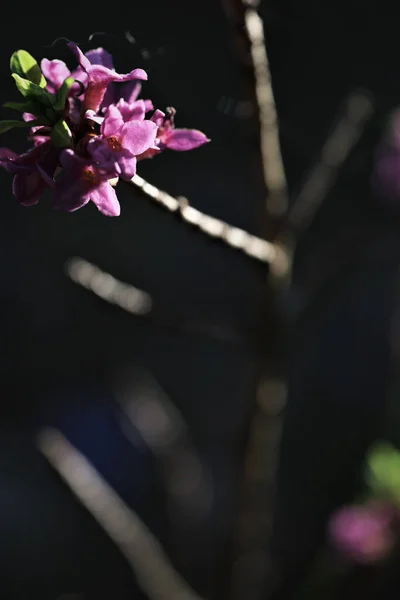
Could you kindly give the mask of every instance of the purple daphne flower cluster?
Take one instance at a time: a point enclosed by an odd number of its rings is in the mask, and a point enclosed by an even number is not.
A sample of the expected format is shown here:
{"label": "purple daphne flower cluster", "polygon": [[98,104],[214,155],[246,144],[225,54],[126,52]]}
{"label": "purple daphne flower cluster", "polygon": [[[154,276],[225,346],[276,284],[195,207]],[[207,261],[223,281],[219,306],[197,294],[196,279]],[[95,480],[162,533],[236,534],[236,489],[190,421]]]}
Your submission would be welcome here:
{"label": "purple daphne flower cluster", "polygon": [[11,68],[17,87],[26,101],[22,103],[8,103],[4,105],[22,112],[23,121],[0,121],[0,132],[15,127],[27,126],[33,147],[21,156],[6,148],[0,148],[0,164],[14,175],[13,192],[17,200],[26,207],[36,204],[47,187],[53,190],[53,205],[61,210],[74,211],[91,201],[107,216],[118,216],[121,212],[114,185],[120,180],[129,181],[135,175],[138,160],[155,156],[165,149],[184,151],[196,148],[209,141],[201,131],[187,129],[176,129],[174,125],[175,109],[169,108],[164,112],[154,109],[152,101],[138,99],[141,89],[141,81],[147,80],[147,73],[141,69],[136,69],[127,74],[119,74],[114,69],[111,54],[100,48],[83,54],[79,47],[71,41],[68,45],[77,58],[78,68],[71,73],[66,64],[59,60],[42,60],[40,67],[26,51],[19,51],[11,58]]}

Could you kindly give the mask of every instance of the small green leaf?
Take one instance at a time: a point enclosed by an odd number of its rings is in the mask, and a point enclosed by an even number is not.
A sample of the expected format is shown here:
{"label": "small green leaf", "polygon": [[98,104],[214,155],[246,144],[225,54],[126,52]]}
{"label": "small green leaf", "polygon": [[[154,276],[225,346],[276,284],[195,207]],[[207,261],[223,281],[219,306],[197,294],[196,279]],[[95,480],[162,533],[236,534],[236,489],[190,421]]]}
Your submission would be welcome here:
{"label": "small green leaf", "polygon": [[46,108],[44,112],[44,116],[47,121],[48,124],[53,125],[58,121],[60,117],[53,108]]}
{"label": "small green leaf", "polygon": [[68,94],[75,80],[71,77],[67,77],[64,81],[60,88],[56,91],[56,101],[54,105],[54,110],[59,111],[64,110]]}
{"label": "small green leaf", "polygon": [[50,107],[54,104],[55,100],[55,95],[50,93],[46,90],[42,88],[34,83],[22,77],[15,73],[12,73],[12,77],[13,77],[16,83],[17,88],[24,97],[31,101],[39,102],[42,106]]}
{"label": "small green leaf", "polygon": [[34,121],[28,122],[17,120],[4,120],[0,121],[0,133],[3,133],[13,128],[20,127],[31,127],[32,123],[36,123]]}
{"label": "small green leaf", "polygon": [[51,135],[51,139],[54,145],[58,147],[62,147],[64,148],[72,146],[72,134],[65,120],[62,119],[56,123],[52,130]]}
{"label": "small green leaf", "polygon": [[7,102],[3,104],[3,107],[13,109],[23,113],[25,112],[33,114],[36,116],[42,113],[42,108],[39,103],[37,103],[30,101],[20,103],[16,102]]}
{"label": "small green leaf", "polygon": [[370,452],[367,459],[368,469],[368,479],[371,486],[378,494],[381,493],[391,494],[400,504],[400,453],[392,446],[386,443],[382,443],[374,447]]}
{"label": "small green leaf", "polygon": [[19,50],[14,52],[10,60],[10,66],[11,72],[16,74],[26,79],[43,88],[45,88],[47,83],[36,60],[25,50]]}

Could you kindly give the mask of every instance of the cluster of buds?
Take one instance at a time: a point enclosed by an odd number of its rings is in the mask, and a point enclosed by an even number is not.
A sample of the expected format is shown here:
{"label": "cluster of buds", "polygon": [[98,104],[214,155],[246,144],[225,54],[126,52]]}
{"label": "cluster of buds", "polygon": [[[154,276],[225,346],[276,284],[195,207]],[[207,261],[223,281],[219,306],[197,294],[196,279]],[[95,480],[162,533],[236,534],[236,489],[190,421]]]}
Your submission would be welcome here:
{"label": "cluster of buds", "polygon": [[76,57],[78,65],[72,73],[61,60],[42,60],[40,66],[28,52],[20,49],[11,56],[10,66],[17,88],[24,98],[23,103],[9,102],[3,106],[21,112],[22,120],[0,120],[0,133],[16,127],[27,127],[32,147],[26,153],[19,155],[7,148],[0,148],[0,165],[14,175],[13,192],[18,202],[26,206],[36,205],[46,188],[51,188],[54,207],[67,211],[75,211],[91,201],[107,216],[118,216],[121,212],[114,185],[120,180],[129,181],[135,176],[138,160],[152,157],[167,149],[182,151],[194,149],[209,141],[199,130],[174,128],[175,109],[169,107],[165,112],[155,110],[150,100],[138,99],[141,91],[141,82],[147,80],[147,73],[141,69],[136,69],[127,74],[119,74],[114,70],[112,56],[102,48],[83,53],[75,43],[69,42],[68,46]]}

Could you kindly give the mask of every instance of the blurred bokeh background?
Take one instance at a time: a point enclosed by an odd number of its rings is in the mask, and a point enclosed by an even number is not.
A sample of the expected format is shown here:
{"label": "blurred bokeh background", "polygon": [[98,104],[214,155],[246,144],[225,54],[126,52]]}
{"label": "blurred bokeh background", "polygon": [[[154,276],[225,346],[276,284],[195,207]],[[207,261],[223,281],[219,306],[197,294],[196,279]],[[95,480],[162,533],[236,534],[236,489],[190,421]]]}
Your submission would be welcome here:
{"label": "blurred bokeh background", "polygon": [[[383,433],[386,401],[390,384],[396,377],[390,346],[397,291],[400,250],[398,208],[381,203],[370,185],[375,149],[390,112],[400,101],[400,80],[397,75],[397,22],[389,2],[263,0],[260,5],[277,109],[290,204],[294,209],[309,175],[321,160],[325,142],[346,115],[350,121],[368,107],[348,153],[343,141],[335,149],[344,159],[326,190],[309,192],[321,201],[314,217],[297,228],[291,285],[275,286],[266,264],[208,237],[161,208],[134,187],[119,185],[122,217],[108,220],[91,205],[71,215],[52,211],[48,200],[29,210],[16,204],[12,196],[9,174],[1,172],[0,292],[2,337],[0,439],[0,599],[9,600],[27,598],[84,600],[147,598],[120,549],[50,465],[37,446],[37,431],[55,427],[91,464],[158,538],[171,563],[198,595],[210,599],[300,598],[300,590],[325,542],[328,515],[354,497],[366,448]],[[8,60],[15,48],[25,48],[35,56],[70,60],[63,38],[72,39],[86,49],[102,46],[112,53],[119,73],[141,66],[150,74],[144,93],[161,109],[172,104],[177,110],[176,124],[203,130],[213,142],[188,154],[168,153],[140,165],[139,175],[174,196],[186,196],[194,207],[258,236],[277,236],[286,225],[267,211],[260,148],[260,131],[252,65],[243,25],[243,5],[237,0],[122,2],[89,5],[72,0],[65,5],[45,1],[25,7],[10,6],[0,42],[1,103],[15,98]],[[396,585],[396,561],[385,574],[355,570],[345,576],[339,597],[389,598]],[[90,264],[145,293],[150,312],[126,310],[99,297]],[[23,150],[23,135],[5,133],[1,145]]]}

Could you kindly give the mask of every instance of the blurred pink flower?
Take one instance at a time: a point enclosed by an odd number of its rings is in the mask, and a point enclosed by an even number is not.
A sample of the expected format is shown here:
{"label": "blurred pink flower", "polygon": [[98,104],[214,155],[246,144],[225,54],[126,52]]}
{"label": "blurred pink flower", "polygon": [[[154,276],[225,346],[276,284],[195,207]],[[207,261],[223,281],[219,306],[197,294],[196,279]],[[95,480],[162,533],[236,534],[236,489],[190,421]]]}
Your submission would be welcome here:
{"label": "blurred pink flower", "polygon": [[385,558],[390,553],[395,541],[391,526],[395,515],[394,509],[389,505],[379,503],[364,506],[360,505],[343,507],[334,514],[329,523],[329,535],[335,547],[347,558],[355,562],[367,564],[376,562]]}

